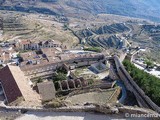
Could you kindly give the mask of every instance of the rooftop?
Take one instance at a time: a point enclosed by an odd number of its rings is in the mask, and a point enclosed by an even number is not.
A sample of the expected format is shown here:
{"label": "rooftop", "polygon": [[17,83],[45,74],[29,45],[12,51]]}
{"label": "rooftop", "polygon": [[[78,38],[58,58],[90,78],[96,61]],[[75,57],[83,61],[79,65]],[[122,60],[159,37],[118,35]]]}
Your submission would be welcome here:
{"label": "rooftop", "polygon": [[23,59],[25,61],[26,60],[30,60],[34,59],[37,55],[35,51],[27,51],[29,52],[20,53],[20,55]]}
{"label": "rooftop", "polygon": [[23,95],[24,100],[30,102],[35,102],[35,103],[39,101],[39,95],[35,93],[32,89],[29,84],[29,80],[25,77],[23,72],[22,72],[18,66],[13,66],[9,65],[7,66],[2,69],[1,68],[0,75],[0,80],[4,89],[8,102],[9,103],[14,102],[18,97],[22,97]]}
{"label": "rooftop", "polygon": [[56,49],[54,48],[42,48],[41,50],[43,54],[44,54],[48,57],[52,57],[56,55]]}
{"label": "rooftop", "polygon": [[26,61],[22,62],[21,64],[21,68],[24,72],[26,70],[35,69],[41,67],[48,66],[46,65],[58,64],[56,63],[61,62],[69,60],[84,58],[94,58],[99,56],[103,54],[80,54],[66,53],[62,53],[62,54],[54,56],[54,55],[49,57],[48,59],[43,58],[45,59],[40,58],[42,59],[33,59],[33,55],[32,54],[32,59],[27,59],[29,60],[33,60],[31,61],[36,60],[38,60],[38,64],[32,65],[34,64],[26,64]]}
{"label": "rooftop", "polygon": [[21,40],[20,43],[24,45],[30,44],[32,42],[29,40]]}
{"label": "rooftop", "polygon": [[56,93],[54,85],[52,81],[48,82],[44,82],[40,83],[37,84],[39,93],[41,97],[42,101],[46,101],[51,100],[54,98],[55,98],[55,93]]}

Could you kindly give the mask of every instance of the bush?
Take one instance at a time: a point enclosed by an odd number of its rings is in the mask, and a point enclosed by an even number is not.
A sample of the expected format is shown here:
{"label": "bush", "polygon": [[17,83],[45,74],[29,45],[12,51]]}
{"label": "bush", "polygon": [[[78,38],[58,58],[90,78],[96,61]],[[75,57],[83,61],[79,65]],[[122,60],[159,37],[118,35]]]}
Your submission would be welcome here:
{"label": "bush", "polygon": [[55,101],[54,101],[48,105],[53,108],[61,107],[61,104],[59,102]]}
{"label": "bush", "polygon": [[67,74],[67,70],[65,68],[61,67],[57,69],[57,73],[62,73]]}
{"label": "bush", "polygon": [[147,68],[151,68],[149,67],[153,68],[154,66],[154,64],[150,61],[146,60],[145,62],[147,66],[145,67]]}
{"label": "bush", "polygon": [[62,101],[58,99],[55,99],[50,102],[46,103],[46,105],[44,106],[51,108],[56,108],[64,106],[63,102]]}
{"label": "bush", "polygon": [[60,72],[52,79],[55,81],[59,81],[66,80],[66,74]]}
{"label": "bush", "polygon": [[93,79],[89,79],[88,82],[89,85],[93,85],[94,84],[94,80]]}
{"label": "bush", "polygon": [[39,77],[37,80],[37,83],[39,83],[43,82],[43,79]]}
{"label": "bush", "polygon": [[58,81],[66,80],[67,72],[67,70],[62,67],[60,68],[58,68],[56,72],[58,73],[55,75],[54,74],[53,81],[54,83]]}

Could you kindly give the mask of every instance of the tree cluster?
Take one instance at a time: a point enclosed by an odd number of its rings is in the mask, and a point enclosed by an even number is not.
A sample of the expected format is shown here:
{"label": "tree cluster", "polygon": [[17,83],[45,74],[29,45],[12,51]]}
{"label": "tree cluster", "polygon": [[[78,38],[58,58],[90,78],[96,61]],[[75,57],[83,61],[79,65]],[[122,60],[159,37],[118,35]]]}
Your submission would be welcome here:
{"label": "tree cluster", "polygon": [[141,70],[134,66],[134,64],[133,64],[128,60],[124,60],[123,63],[126,69],[130,74],[133,79],[145,93],[148,97],[150,97],[159,107],[160,105],[160,79],[142,70]]}

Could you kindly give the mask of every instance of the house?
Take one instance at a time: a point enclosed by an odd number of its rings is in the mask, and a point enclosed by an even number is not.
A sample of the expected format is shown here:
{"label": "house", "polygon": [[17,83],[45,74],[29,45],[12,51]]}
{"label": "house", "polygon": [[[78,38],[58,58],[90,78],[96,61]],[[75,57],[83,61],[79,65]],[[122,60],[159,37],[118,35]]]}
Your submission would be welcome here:
{"label": "house", "polygon": [[56,49],[54,48],[42,48],[41,50],[42,54],[49,58],[50,57],[54,57],[56,54]]}
{"label": "house", "polygon": [[31,41],[29,40],[20,40],[16,43],[16,47],[17,47],[22,50],[27,50],[31,49]]}
{"label": "house", "polygon": [[46,41],[40,42],[42,47],[43,48],[51,48],[62,47],[62,46],[61,42],[53,40],[48,40]]}
{"label": "house", "polygon": [[58,54],[62,53],[61,48],[57,49],[58,48],[41,48],[41,52],[43,57],[45,57],[50,61],[52,61],[54,58],[55,60],[55,58]]}
{"label": "house", "polygon": [[36,103],[39,102],[40,97],[33,91],[29,84],[29,80],[25,77],[23,72],[22,72],[18,66],[14,66],[8,65],[7,66],[1,69],[0,72],[0,82],[3,89],[4,97],[5,95],[5,100],[8,105],[16,105],[24,101],[28,101],[28,102],[32,101]]}
{"label": "house", "polygon": [[4,64],[5,62],[5,64],[9,62],[11,58],[10,55],[10,53],[5,51],[5,52],[2,53],[2,60]]}
{"label": "house", "polygon": [[54,99],[55,97],[56,92],[55,87],[52,81],[47,82],[37,83],[39,93],[41,97],[41,100],[44,101],[48,101]]}
{"label": "house", "polygon": [[14,47],[10,47],[6,48],[0,48],[0,64],[3,64],[4,66],[9,63],[11,63],[13,59],[17,58],[18,53],[12,48]]}
{"label": "house", "polygon": [[23,59],[23,61],[33,60],[33,59],[37,58],[38,55],[37,55],[35,51],[27,51],[29,52],[20,53],[20,55]]}
{"label": "house", "polygon": [[53,40],[49,40],[45,41],[46,40],[42,41],[38,41],[32,42],[29,40],[20,40],[16,43],[16,47],[20,49],[21,50],[34,50],[32,49],[37,50],[38,50],[42,48],[59,48],[57,47],[62,48],[63,48],[62,43],[58,41]]}

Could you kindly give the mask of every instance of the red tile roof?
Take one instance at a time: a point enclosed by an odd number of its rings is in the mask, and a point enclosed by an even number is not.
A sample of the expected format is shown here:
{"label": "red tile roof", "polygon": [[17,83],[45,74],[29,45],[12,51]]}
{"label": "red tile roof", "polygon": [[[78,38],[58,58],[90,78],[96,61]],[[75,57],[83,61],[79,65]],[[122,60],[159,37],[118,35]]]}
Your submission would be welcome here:
{"label": "red tile roof", "polygon": [[5,94],[7,98],[7,102],[10,103],[14,101],[19,97],[22,97],[22,94],[13,76],[8,66],[4,67],[4,68],[0,70],[0,81],[2,85],[5,92]]}
{"label": "red tile roof", "polygon": [[23,40],[22,39],[21,44],[26,45],[31,43],[31,41],[29,40]]}
{"label": "red tile roof", "polygon": [[[5,95],[7,99],[7,102],[10,103],[14,102],[16,100],[20,97],[22,97],[24,101],[31,102],[35,102],[35,103],[39,102],[39,95],[33,91],[28,82],[28,80],[24,75],[24,73],[22,72],[18,66],[14,66],[8,65],[10,66],[7,66],[0,70],[0,81],[4,89]],[[19,101],[20,103],[23,101]]]}

